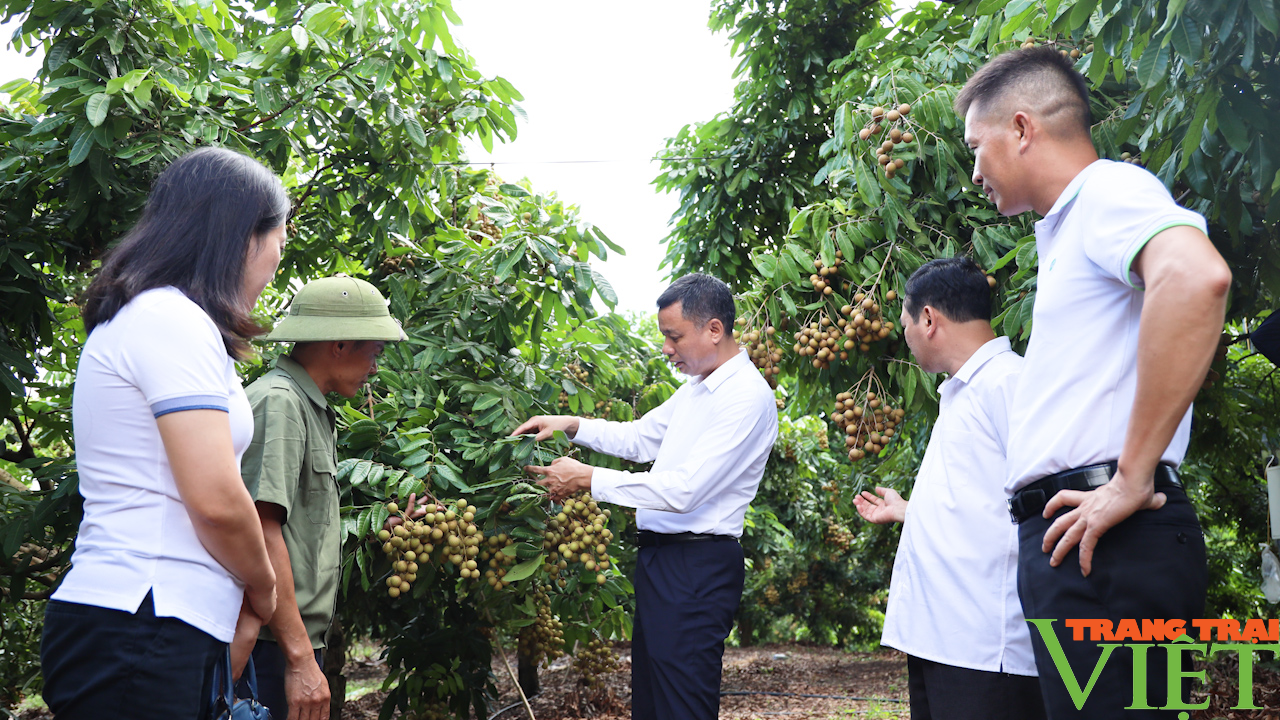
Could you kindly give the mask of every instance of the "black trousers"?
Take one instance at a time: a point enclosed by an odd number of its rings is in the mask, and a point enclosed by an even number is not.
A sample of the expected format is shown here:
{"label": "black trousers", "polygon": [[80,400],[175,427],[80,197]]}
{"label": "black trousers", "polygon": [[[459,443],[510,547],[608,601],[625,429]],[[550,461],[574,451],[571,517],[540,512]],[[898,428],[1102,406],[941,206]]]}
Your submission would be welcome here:
{"label": "black trousers", "polygon": [[715,720],[718,716],[724,641],[730,632],[741,597],[745,578],[743,552],[738,541],[704,541],[639,548],[635,575],[636,607],[632,647],[632,720]]}
{"label": "black trousers", "polygon": [[224,656],[226,644],[177,618],[156,618],[152,597],[149,593],[137,612],[133,613],[54,600],[47,605],[41,650],[41,661],[45,684],[43,698],[57,720],[167,720],[203,718],[208,712],[215,663]]}
{"label": "black trousers", "polygon": [[[273,720],[288,720],[288,704],[285,689],[285,678],[287,670],[286,658],[276,642],[259,639],[252,652],[252,656],[258,689],[257,700],[270,710]],[[236,686],[236,697],[249,698],[251,695],[246,676],[242,675],[241,679]],[[323,670],[323,651],[315,650],[316,664]]]}
{"label": "black trousers", "polygon": [[[1041,551],[1043,536],[1052,522],[1036,515],[1019,525],[1019,594],[1026,619],[1057,619],[1053,627],[1080,688],[1085,688],[1103,651],[1086,633],[1083,641],[1074,641],[1064,619],[1110,619],[1114,624],[1123,619],[1182,619],[1190,630],[1192,620],[1202,616],[1207,590],[1207,571],[1204,538],[1194,510],[1183,489],[1166,489],[1167,504],[1159,510],[1138,512],[1106,533],[1095,549],[1090,576],[1081,576],[1078,548],[1071,551],[1057,569],[1049,566],[1050,555]],[[1036,662],[1049,716],[1054,720],[1073,718],[1104,720],[1111,718],[1177,718],[1178,710],[1124,710],[1134,702],[1133,653],[1129,648],[1117,648],[1111,655],[1081,710],[1077,709],[1038,629],[1030,628]],[[1167,652],[1161,647],[1147,651],[1147,704],[1156,708],[1167,704]],[[1184,669],[1189,669],[1189,655],[1183,655]]]}
{"label": "black trousers", "polygon": [[1042,720],[1047,716],[1037,677],[961,668],[908,655],[908,671],[911,720]]}

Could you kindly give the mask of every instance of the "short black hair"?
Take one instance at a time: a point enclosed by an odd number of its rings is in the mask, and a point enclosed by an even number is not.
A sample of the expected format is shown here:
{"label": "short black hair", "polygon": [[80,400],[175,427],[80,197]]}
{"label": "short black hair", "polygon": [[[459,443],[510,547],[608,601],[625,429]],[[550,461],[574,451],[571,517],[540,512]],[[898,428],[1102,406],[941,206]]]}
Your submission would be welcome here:
{"label": "short black hair", "polygon": [[1000,54],[981,67],[966,83],[954,101],[954,109],[963,118],[974,104],[988,108],[1017,92],[1021,95],[1032,95],[1041,102],[1055,100],[1044,109],[1045,114],[1068,113],[1087,136],[1092,128],[1088,85],[1085,79],[1074,67],[1073,61],[1049,45],[1013,50]]}
{"label": "short black hair", "polygon": [[732,329],[735,318],[735,307],[732,293],[729,288],[723,281],[703,273],[692,273],[681,277],[671,284],[658,298],[657,305],[660,310],[680,301],[682,305],[682,316],[701,328],[713,318],[721,320],[726,332]]}
{"label": "short black hair", "polygon": [[914,272],[907,282],[903,307],[913,320],[918,320],[923,307],[932,306],[953,322],[959,323],[980,320],[990,321],[992,310],[991,289],[985,275],[972,259],[965,257],[954,257],[929,261]]}
{"label": "short black hair", "polygon": [[180,290],[207,313],[219,329],[229,356],[242,360],[250,353],[249,339],[266,331],[253,320],[242,296],[244,270],[250,250],[261,236],[285,224],[291,212],[291,201],[279,177],[259,161],[237,151],[211,146],[189,152],[171,163],[154,181],[141,218],[104,260],[100,270],[84,294],[83,318],[87,332],[111,320],[124,305],[146,290],[170,285]]}

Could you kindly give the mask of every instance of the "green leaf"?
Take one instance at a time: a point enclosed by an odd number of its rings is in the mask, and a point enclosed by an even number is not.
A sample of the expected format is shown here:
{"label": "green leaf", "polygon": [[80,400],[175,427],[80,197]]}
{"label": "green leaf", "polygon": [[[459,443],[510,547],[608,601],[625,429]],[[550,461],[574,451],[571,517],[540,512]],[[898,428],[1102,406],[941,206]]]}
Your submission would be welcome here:
{"label": "green leaf", "polygon": [[89,98],[85,106],[87,119],[93,127],[98,127],[105,121],[111,102],[110,96],[104,93],[98,93]]}
{"label": "green leaf", "polygon": [[404,126],[412,142],[420,147],[426,147],[426,136],[416,116],[416,110],[405,115]]}
{"label": "green leaf", "polygon": [[511,583],[528,578],[534,574],[545,562],[545,554],[540,554],[535,558],[530,559],[516,565],[509,570],[503,578],[505,583]]}
{"label": "green leaf", "polygon": [[1202,31],[1203,27],[1189,15],[1183,13],[1174,23],[1171,33],[1172,44],[1177,52],[1190,63],[1194,63],[1200,59],[1203,50]]}
{"label": "green leaf", "polygon": [[192,32],[198,45],[210,56],[216,55],[218,51],[217,43],[212,31],[203,25],[192,25]]}
{"label": "green leaf", "polygon": [[1138,81],[1143,89],[1149,89],[1164,79],[1169,62],[1169,53],[1167,48],[1163,47],[1161,43],[1155,42],[1149,42],[1139,61],[1136,73]]}
{"label": "green leaf", "polygon": [[855,177],[858,192],[864,203],[870,208],[875,209],[881,205],[882,196],[880,187],[867,163],[859,161],[855,163]]}
{"label": "green leaf", "polygon": [[1274,0],[1248,0],[1248,4],[1252,12],[1259,22],[1274,36],[1280,33],[1280,18],[1277,17],[1277,11]]}
{"label": "green leaf", "polygon": [[1004,8],[1010,0],[982,0],[974,11],[975,16],[991,15]]}
{"label": "green leaf", "polygon": [[92,132],[85,131],[79,136],[70,150],[68,158],[68,166],[76,166],[86,159],[93,144]]}
{"label": "green leaf", "polygon": [[300,25],[294,25],[290,31],[295,47],[301,52],[306,50],[310,43],[310,38],[306,28]]}

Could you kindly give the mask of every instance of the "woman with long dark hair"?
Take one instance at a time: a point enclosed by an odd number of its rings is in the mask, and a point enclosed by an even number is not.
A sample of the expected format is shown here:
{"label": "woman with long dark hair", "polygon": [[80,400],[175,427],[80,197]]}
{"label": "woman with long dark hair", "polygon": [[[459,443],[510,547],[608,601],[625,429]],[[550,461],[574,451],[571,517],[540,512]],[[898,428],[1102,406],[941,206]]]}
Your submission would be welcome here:
{"label": "woman with long dark hair", "polygon": [[249,338],[262,332],[249,313],[279,265],[291,203],[279,179],[263,165],[243,154],[220,148],[202,148],[176,159],[156,180],[141,219],[109,255],[85,296],[84,321],[89,335],[80,360],[73,399],[73,420],[84,513],[70,570],[47,608],[41,656],[45,681],[44,698],[58,720],[122,718],[195,719],[206,713],[214,668],[233,637],[242,605],[264,622],[275,610],[275,581],[256,511],[239,473],[240,457],[252,438],[252,413],[233,363],[249,353]]}

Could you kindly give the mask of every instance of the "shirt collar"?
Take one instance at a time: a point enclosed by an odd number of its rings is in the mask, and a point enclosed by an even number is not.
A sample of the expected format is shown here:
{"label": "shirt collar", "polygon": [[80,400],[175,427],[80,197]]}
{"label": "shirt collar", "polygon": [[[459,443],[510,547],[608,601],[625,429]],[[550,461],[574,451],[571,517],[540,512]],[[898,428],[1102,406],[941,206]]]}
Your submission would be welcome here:
{"label": "shirt collar", "polygon": [[714,393],[731,376],[750,363],[746,350],[740,350],[737,354],[708,375],[702,377],[699,382],[705,385],[708,391]]}
{"label": "shirt collar", "polygon": [[1080,192],[1084,183],[1095,171],[1114,161],[1099,159],[1088,165],[1076,175],[1060,195],[1048,213],[1044,216],[1043,220],[1048,220],[1061,212]]}
{"label": "shirt collar", "polygon": [[321,409],[329,409],[328,404],[318,386],[303,366],[289,356],[282,354],[276,360],[275,367],[289,375],[311,401]]}
{"label": "shirt collar", "polygon": [[1011,342],[1007,336],[1000,336],[989,341],[975,351],[956,373],[949,379],[954,379],[961,383],[968,383],[981,367],[985,365],[990,359],[1003,352],[1011,351]]}

